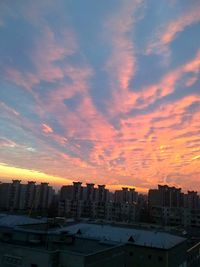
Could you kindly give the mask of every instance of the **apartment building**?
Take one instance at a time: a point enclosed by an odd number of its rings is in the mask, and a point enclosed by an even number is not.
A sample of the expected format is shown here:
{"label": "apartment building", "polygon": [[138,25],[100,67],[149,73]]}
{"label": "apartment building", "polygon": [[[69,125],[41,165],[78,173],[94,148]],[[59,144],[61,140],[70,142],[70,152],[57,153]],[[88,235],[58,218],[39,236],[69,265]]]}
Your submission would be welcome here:
{"label": "apartment building", "polygon": [[0,209],[2,210],[15,212],[16,211],[26,211],[37,210],[39,211],[48,209],[52,201],[54,194],[54,189],[46,183],[42,183],[38,185],[33,181],[29,181],[27,184],[23,184],[22,185],[21,180],[12,180],[12,183],[1,183],[0,186]]}
{"label": "apartment building", "polygon": [[200,205],[198,193],[194,191],[189,191],[186,193],[181,192],[181,188],[170,187],[166,185],[158,185],[158,189],[149,189],[148,200],[150,215],[152,222],[163,225],[167,225],[189,227],[200,227]]}

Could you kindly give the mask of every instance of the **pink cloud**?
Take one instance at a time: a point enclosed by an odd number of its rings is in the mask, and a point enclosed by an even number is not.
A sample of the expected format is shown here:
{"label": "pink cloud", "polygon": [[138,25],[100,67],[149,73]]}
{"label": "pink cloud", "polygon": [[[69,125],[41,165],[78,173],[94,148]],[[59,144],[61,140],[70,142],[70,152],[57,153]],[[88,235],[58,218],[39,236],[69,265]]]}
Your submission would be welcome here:
{"label": "pink cloud", "polygon": [[77,47],[74,34],[71,29],[66,29],[60,33],[61,36],[59,41],[56,39],[55,34],[48,26],[42,27],[42,37],[36,39],[34,48],[30,56],[32,63],[35,67],[36,71],[34,72],[22,72],[16,68],[5,67],[5,76],[7,80],[13,82],[29,91],[37,98],[36,94],[33,90],[33,87],[38,84],[42,81],[46,81],[51,82],[57,80],[62,80],[66,75],[62,67],[55,64],[56,61],[61,61],[66,57],[75,53]]}
{"label": "pink cloud", "polygon": [[91,167],[86,161],[79,159],[81,158],[76,157],[72,157],[67,154],[63,153],[61,153],[61,157],[66,160],[69,161],[71,161],[69,162],[79,168],[91,168]]}
{"label": "pink cloud", "polygon": [[164,25],[161,25],[156,33],[156,37],[149,43],[146,50],[147,54],[152,53],[159,53],[163,54],[164,53],[168,55],[169,57],[169,44],[176,38],[177,34],[183,31],[187,27],[200,21],[200,5],[197,1],[189,10],[187,10],[183,13],[182,13],[173,20]]}
{"label": "pink cloud", "polygon": [[3,147],[8,147],[13,148],[17,146],[17,145],[14,141],[4,138],[2,139],[0,136],[0,146]]}
{"label": "pink cloud", "polygon": [[52,133],[53,133],[53,129],[48,125],[46,124],[42,124],[42,129],[43,133],[47,134]]}
{"label": "pink cloud", "polygon": [[186,79],[185,84],[186,87],[190,86],[197,81],[199,76],[200,70],[200,51],[198,51],[194,58],[190,60],[186,63],[180,66],[173,70],[172,70],[165,74],[157,84],[153,84],[149,86],[146,86],[141,89],[141,92],[137,93],[136,99],[139,98],[143,100],[143,104],[139,103],[140,104],[135,105],[135,107],[143,108],[148,106],[148,105],[161,98],[175,91],[176,87],[177,84],[184,78],[185,74],[189,73],[194,75],[192,79],[190,78]]}
{"label": "pink cloud", "polygon": [[[190,121],[182,122],[185,115],[185,110],[193,103],[200,100],[198,96],[194,95],[192,96],[188,96],[174,103],[169,103],[152,113],[145,115],[140,115],[124,119],[121,119],[120,140],[115,134],[109,142],[100,143],[95,143],[94,149],[91,151],[90,160],[96,165],[108,171],[120,181],[119,177],[124,175],[131,178],[134,184],[139,176],[148,186],[154,186],[157,182],[157,172],[159,172],[159,177],[163,177],[174,172],[174,168],[179,168],[180,173],[184,173],[185,166],[189,164],[193,152],[188,150],[186,146],[187,140],[192,138],[192,136],[187,138],[175,140],[175,136],[188,131],[189,128],[192,132],[198,127],[197,123],[199,114],[198,112],[192,114]],[[186,173],[192,176],[192,166],[188,167]],[[153,133],[149,134],[150,127],[153,127]],[[120,162],[120,157],[123,157],[124,161]]]}
{"label": "pink cloud", "polygon": [[131,1],[127,2],[123,2],[119,9],[120,10],[109,19],[106,25],[109,35],[110,42],[112,46],[112,53],[110,58],[107,63],[106,68],[110,77],[110,83],[113,93],[113,101],[112,106],[115,105],[115,112],[120,112],[126,108],[127,110],[134,104],[135,100],[135,95],[129,91],[130,80],[132,79],[136,71],[137,66],[136,61],[134,44],[132,40],[131,34],[134,29],[134,24],[137,20],[137,16],[136,14],[138,10],[143,5],[143,1]]}
{"label": "pink cloud", "polygon": [[54,80],[58,80],[63,78],[65,74],[62,68],[54,64],[55,61],[63,60],[66,57],[75,53],[77,47],[74,34],[71,29],[67,29],[63,32],[61,32],[61,37],[60,41],[56,40],[55,34],[50,28],[46,26],[43,30],[43,34],[42,38],[38,39],[35,46],[35,50],[32,55],[32,60],[34,64],[37,68],[37,73],[39,76],[40,80],[44,80],[50,82]]}

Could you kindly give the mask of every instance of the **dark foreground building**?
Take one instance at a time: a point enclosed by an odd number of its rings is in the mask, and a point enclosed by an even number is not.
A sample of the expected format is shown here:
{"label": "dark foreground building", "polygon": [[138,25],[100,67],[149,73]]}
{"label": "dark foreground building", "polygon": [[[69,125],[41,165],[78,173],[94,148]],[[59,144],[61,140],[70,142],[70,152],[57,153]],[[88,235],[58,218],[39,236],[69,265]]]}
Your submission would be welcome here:
{"label": "dark foreground building", "polygon": [[172,267],[198,266],[199,254],[199,245],[197,244],[188,250],[187,239],[169,233],[153,230],[145,230],[140,228],[136,228],[105,224],[78,222],[70,222],[66,223],[62,226],[48,224],[41,220],[37,220],[21,216],[5,216],[0,217],[0,266],[3,267],[63,267],[109,267],[113,266],[120,267],[157,267],[161,266]]}

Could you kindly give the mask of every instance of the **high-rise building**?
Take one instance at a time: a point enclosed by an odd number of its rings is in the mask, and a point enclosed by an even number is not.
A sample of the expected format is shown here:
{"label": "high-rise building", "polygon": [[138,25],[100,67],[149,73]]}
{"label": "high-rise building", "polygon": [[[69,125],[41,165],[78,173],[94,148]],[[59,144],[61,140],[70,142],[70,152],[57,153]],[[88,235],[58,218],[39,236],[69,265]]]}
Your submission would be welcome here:
{"label": "high-rise building", "polygon": [[33,208],[35,196],[35,190],[36,192],[35,187],[36,186],[35,183],[37,182],[33,181],[28,181],[28,183],[26,187],[26,192],[25,203],[25,207],[26,209],[30,209]]}
{"label": "high-rise building", "polygon": [[10,191],[11,189],[11,183],[1,183],[0,186],[0,209],[3,210],[8,210],[9,208]]}
{"label": "high-rise building", "polygon": [[20,193],[21,183],[20,185],[21,181],[22,180],[12,180],[12,183],[10,188],[9,201],[9,209],[14,210],[15,210],[19,209]]}
{"label": "high-rise building", "polygon": [[100,203],[105,202],[107,201],[107,195],[108,191],[105,187],[105,185],[98,185],[98,187],[96,191],[96,199],[94,199],[98,202],[102,202]]}
{"label": "high-rise building", "polygon": [[60,200],[62,201],[68,199],[68,200],[72,200],[73,196],[73,185],[65,185],[67,186],[62,186],[60,192]]}
{"label": "high-rise building", "polygon": [[82,199],[82,192],[83,188],[82,187],[82,183],[80,182],[73,182],[73,200],[76,200],[77,201]]}
{"label": "high-rise building", "polygon": [[196,210],[200,208],[199,203],[199,197],[197,192],[195,191],[188,191],[186,195],[185,196],[185,207],[191,210]]}
{"label": "high-rise building", "polygon": [[136,203],[138,200],[138,194],[135,190],[135,188],[130,188],[130,189],[126,187],[122,187],[122,190],[116,190],[114,196],[115,194],[114,199],[114,201],[118,203],[127,203],[131,204],[132,203]]}
{"label": "high-rise building", "polygon": [[181,199],[181,188],[170,187],[166,185],[158,185],[158,189],[150,189],[149,192],[149,205],[167,207],[180,207],[182,202]]}
{"label": "high-rise building", "polygon": [[92,183],[87,183],[86,190],[85,189],[86,193],[84,200],[85,198],[85,200],[90,202],[94,201],[95,198],[94,191],[95,193],[94,188],[94,184]]}
{"label": "high-rise building", "polygon": [[158,184],[158,189],[150,189],[148,197],[149,201],[149,208],[150,216],[153,222],[160,224],[176,226],[181,226],[188,227],[186,226],[196,227],[200,227],[200,216],[199,197],[196,191],[189,191],[185,194],[181,192],[181,188],[170,187],[166,185],[162,186]]}

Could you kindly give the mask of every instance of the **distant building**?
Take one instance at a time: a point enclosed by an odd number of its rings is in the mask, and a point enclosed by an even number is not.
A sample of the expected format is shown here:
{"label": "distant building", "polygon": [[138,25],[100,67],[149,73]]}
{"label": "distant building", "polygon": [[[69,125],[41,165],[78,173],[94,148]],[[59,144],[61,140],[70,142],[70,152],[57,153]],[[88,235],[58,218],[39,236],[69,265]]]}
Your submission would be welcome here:
{"label": "distant building", "polygon": [[71,198],[75,201],[77,201],[82,200],[82,196],[83,192],[82,183],[80,182],[73,182],[73,198]]}
{"label": "distant building", "polygon": [[136,218],[136,203],[138,199],[138,193],[133,189],[124,188],[115,192],[111,194],[108,189],[105,188],[105,185],[100,185],[96,188],[93,183],[87,183],[85,187],[79,182],[74,182],[73,185],[63,186],[60,191],[60,198],[58,210],[60,216],[72,217],[78,219],[82,218],[99,219],[111,221],[135,222]]}
{"label": "distant building", "polygon": [[0,209],[3,210],[7,210],[9,209],[10,195],[11,187],[11,183],[1,183],[0,186]]}
{"label": "distant building", "polygon": [[148,199],[149,209],[150,215],[152,222],[163,225],[179,226],[186,227],[200,227],[200,214],[199,197],[196,191],[189,191],[185,194],[181,192],[181,188],[170,187],[166,185],[162,186],[158,184],[158,189],[149,189]]}
{"label": "distant building", "polygon": [[158,185],[158,189],[150,189],[149,192],[149,205],[152,206],[174,207],[181,207],[183,203],[182,198],[181,192],[181,188],[170,187],[166,185]]}
{"label": "distant building", "polygon": [[29,181],[28,184],[23,184],[22,185],[21,180],[13,180],[12,183],[1,183],[0,186],[0,209],[2,210],[15,212],[20,211],[42,211],[46,210],[50,207],[54,194],[55,193],[53,188],[46,183],[41,183],[40,185],[36,185],[34,181]]}
{"label": "distant building", "polygon": [[73,185],[69,185],[65,186],[62,186],[60,192],[60,200],[62,201],[68,199],[68,200],[72,200],[73,196]]}
{"label": "distant building", "polygon": [[135,190],[134,188],[130,188],[130,189],[126,187],[123,187],[122,190],[116,190],[115,193],[114,201],[117,203],[130,203],[128,204],[136,203],[138,200],[138,194]]}
{"label": "distant building", "polygon": [[22,180],[12,180],[12,183],[10,188],[9,197],[9,209],[14,210],[18,210],[19,208],[20,195],[21,183],[20,185],[21,181]]}

